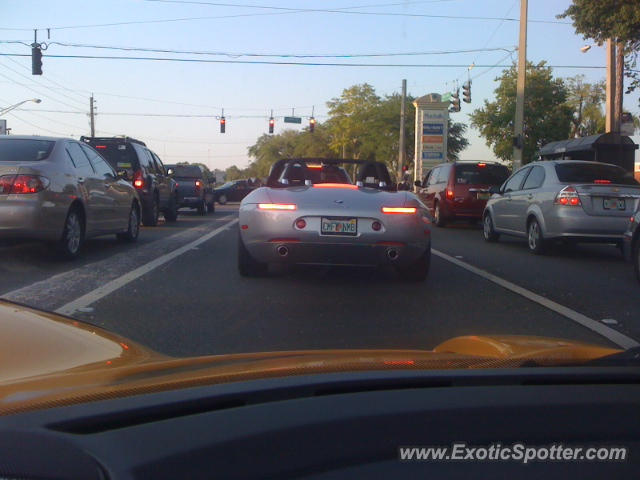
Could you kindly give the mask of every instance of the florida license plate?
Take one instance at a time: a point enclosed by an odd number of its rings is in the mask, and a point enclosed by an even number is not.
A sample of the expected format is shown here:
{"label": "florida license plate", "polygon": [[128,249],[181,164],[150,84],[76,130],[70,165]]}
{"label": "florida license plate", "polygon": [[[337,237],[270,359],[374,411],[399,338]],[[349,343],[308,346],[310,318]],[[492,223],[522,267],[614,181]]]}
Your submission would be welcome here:
{"label": "florida license plate", "polygon": [[321,217],[321,235],[328,235],[357,236],[357,218],[341,218]]}
{"label": "florida license plate", "polygon": [[481,192],[477,193],[477,199],[480,200],[487,200],[490,198],[491,194],[487,192]]}
{"label": "florida license plate", "polygon": [[609,210],[625,210],[626,208],[626,204],[624,199],[612,198],[604,198],[603,201],[603,208]]}

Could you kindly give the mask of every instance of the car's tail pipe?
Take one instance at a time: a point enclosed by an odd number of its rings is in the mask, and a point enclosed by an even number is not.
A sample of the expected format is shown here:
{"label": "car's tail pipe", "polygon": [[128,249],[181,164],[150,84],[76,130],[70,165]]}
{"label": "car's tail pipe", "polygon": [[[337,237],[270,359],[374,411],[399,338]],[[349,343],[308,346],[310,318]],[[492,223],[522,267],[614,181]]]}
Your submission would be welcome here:
{"label": "car's tail pipe", "polygon": [[288,247],[284,245],[279,245],[276,249],[277,253],[282,257],[286,257],[288,255],[289,251]]}
{"label": "car's tail pipe", "polygon": [[399,253],[397,249],[395,248],[388,248],[386,252],[389,259],[389,260],[394,261],[398,259],[399,255]]}

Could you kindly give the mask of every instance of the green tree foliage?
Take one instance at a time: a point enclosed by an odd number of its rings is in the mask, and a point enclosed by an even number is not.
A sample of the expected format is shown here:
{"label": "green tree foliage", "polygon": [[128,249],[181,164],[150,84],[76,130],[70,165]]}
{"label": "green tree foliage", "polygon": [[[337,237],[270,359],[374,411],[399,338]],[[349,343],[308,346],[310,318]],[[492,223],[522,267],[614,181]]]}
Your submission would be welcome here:
{"label": "green tree foliage", "polygon": [[570,135],[572,137],[579,137],[605,133],[605,115],[603,111],[603,104],[605,100],[605,82],[602,81],[592,84],[584,82],[584,75],[577,75],[577,76],[566,79],[566,83],[568,91],[567,103],[573,112]]}
{"label": "green tree foliage", "polygon": [[454,123],[449,120],[448,129],[448,137],[447,142],[448,158],[452,160],[459,160],[459,153],[469,145],[469,141],[464,136],[467,130],[467,125],[462,123]]}
{"label": "green tree foliage", "polygon": [[598,44],[602,44],[610,38],[624,45],[625,61],[625,75],[630,79],[627,94],[640,86],[640,75],[636,69],[640,47],[640,2],[636,0],[573,0],[573,2],[558,18],[571,18],[576,32],[583,35],[583,37],[595,40]]}
{"label": "green tree foliage", "polygon": [[[528,164],[533,158],[535,153],[540,147],[549,142],[568,138],[573,110],[566,103],[568,92],[562,79],[554,78],[550,68],[545,66],[545,62],[534,65],[528,61],[527,68],[527,83],[525,95],[524,118],[524,141],[523,162]],[[515,64],[498,76],[499,85],[495,90],[495,101],[485,100],[484,107],[476,110],[470,116],[473,126],[478,129],[498,158],[508,160],[512,158],[513,145],[512,141],[514,128],[517,70]]]}

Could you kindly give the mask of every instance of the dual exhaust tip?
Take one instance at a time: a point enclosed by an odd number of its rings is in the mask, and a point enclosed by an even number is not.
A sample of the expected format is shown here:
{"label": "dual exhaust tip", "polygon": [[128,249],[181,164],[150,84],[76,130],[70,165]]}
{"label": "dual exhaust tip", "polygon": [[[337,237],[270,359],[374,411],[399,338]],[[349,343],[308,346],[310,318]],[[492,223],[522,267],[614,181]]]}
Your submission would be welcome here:
{"label": "dual exhaust tip", "polygon": [[[389,248],[386,252],[387,256],[389,260],[394,261],[398,259],[399,257],[399,253],[397,249],[395,248]],[[277,253],[282,257],[286,257],[289,253],[289,249],[287,246],[283,245],[279,245],[276,249]]]}
{"label": "dual exhaust tip", "polygon": [[281,245],[276,248],[277,253],[282,257],[286,257],[288,255],[289,251],[288,247],[284,245]]}

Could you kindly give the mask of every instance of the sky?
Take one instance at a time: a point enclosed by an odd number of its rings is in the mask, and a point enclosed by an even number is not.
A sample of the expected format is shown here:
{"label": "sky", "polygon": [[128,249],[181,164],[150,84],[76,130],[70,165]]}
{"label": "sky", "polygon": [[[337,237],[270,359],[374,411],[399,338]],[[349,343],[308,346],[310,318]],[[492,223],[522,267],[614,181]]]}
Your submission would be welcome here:
{"label": "sky", "polygon": [[[380,96],[400,92],[402,79],[406,79],[410,96],[448,92],[472,76],[472,104],[462,103],[462,111],[451,115],[452,120],[469,124],[468,114],[494,98],[495,80],[506,66],[517,59],[520,0],[228,0],[163,0],[60,0],[52,1],[0,0],[0,54],[19,54],[28,56],[0,56],[0,106],[8,106],[29,98],[41,98],[41,104],[29,103],[3,116],[14,133],[80,137],[89,134],[89,97],[93,92],[97,107],[96,134],[100,136],[127,135],[142,140],[168,164],[180,161],[203,162],[213,169],[248,165],[247,148],[268,130],[268,118],[273,109],[277,132],[305,127],[312,112],[320,122],[327,118],[326,102],[354,84],[370,83]],[[560,78],[583,74],[589,83],[605,78],[605,49],[595,45],[585,54],[579,48],[591,43],[578,36],[569,21],[554,18],[570,4],[570,0],[529,0],[527,59],[534,62],[545,60]],[[216,60],[222,63],[56,58],[48,55],[82,55],[200,59]],[[468,128],[469,145],[460,158],[490,160],[495,157],[476,130]],[[33,29],[38,29],[38,41],[47,43],[41,76],[31,76],[30,44],[34,36]],[[175,54],[74,47],[69,44],[212,52],[220,55]],[[387,67],[315,66],[232,63],[249,61],[381,64],[404,65]],[[625,108],[638,115],[638,91],[624,97]],[[304,116],[302,125],[283,124],[283,115]],[[226,134],[220,134],[218,118],[225,109]],[[335,55],[339,58],[298,58],[291,55]],[[357,57],[353,55],[420,53],[416,55]],[[562,66],[598,67],[579,69]]]}

